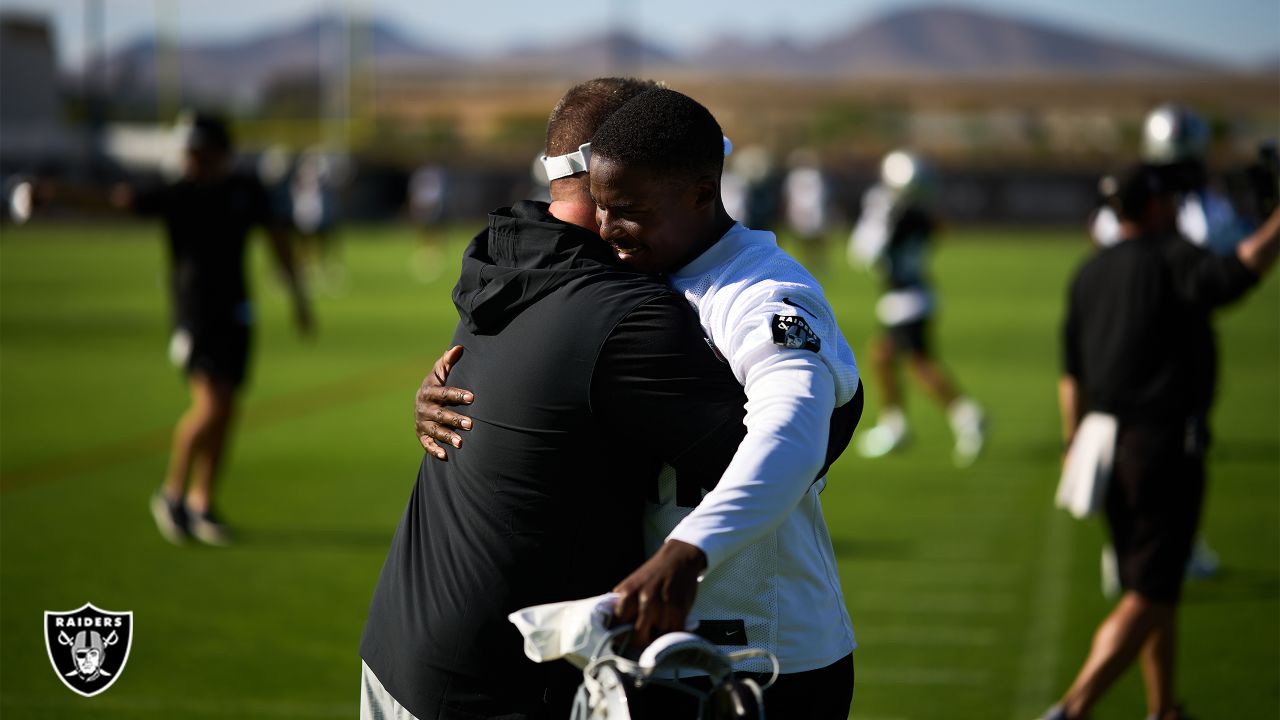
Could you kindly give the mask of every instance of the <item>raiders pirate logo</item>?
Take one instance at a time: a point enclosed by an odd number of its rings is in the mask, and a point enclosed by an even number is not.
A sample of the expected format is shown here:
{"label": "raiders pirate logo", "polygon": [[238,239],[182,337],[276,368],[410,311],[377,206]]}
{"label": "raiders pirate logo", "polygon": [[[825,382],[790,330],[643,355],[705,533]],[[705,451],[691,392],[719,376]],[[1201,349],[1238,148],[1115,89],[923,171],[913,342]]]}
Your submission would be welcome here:
{"label": "raiders pirate logo", "polygon": [[105,611],[87,603],[78,609],[64,612],[44,612],[46,649],[56,674],[69,689],[85,697],[92,697],[103,692],[117,681],[127,662],[131,646],[133,613]]}
{"label": "raiders pirate logo", "polygon": [[820,339],[812,330],[804,318],[797,316],[782,316],[774,314],[772,322],[772,331],[774,344],[790,349],[803,349],[818,352],[821,346]]}

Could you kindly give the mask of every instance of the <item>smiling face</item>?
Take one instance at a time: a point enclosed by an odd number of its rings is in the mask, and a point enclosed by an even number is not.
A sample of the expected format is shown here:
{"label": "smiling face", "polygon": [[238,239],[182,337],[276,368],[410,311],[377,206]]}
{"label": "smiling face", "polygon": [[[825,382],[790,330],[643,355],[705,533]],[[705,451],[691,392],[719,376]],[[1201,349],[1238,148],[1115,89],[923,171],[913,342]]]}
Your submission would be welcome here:
{"label": "smiling face", "polygon": [[620,260],[639,270],[647,272],[668,272],[678,269],[698,256],[708,244],[705,237],[709,214],[713,212],[718,190],[713,180],[705,179],[691,181],[668,177],[643,167],[630,167],[606,157],[595,155],[591,160],[589,177],[591,195],[595,205],[600,237],[612,245]]}

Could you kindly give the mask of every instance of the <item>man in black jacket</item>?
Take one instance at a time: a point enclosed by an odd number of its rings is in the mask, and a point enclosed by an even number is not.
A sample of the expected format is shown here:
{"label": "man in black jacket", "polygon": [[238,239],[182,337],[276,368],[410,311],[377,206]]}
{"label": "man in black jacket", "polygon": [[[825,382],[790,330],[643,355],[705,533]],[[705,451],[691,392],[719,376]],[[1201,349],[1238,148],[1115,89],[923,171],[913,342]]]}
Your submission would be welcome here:
{"label": "man in black jacket", "polygon": [[[639,526],[645,493],[652,491],[663,462],[687,478],[725,467],[741,440],[744,397],[740,386],[705,342],[695,313],[656,277],[625,270],[593,231],[594,208],[587,193],[584,171],[551,182],[552,204],[522,202],[491,214],[488,227],[468,247],[454,298],[461,317],[454,341],[469,349],[450,379],[480,391],[470,409],[469,451],[442,463],[426,456],[374,593],[360,650],[365,665],[362,718],[407,711],[420,718],[535,718],[568,716],[568,698],[580,677],[554,677],[568,665],[535,666],[523,657],[521,637],[506,615],[525,606],[603,593],[644,560]],[[584,142],[614,109],[652,84],[605,78],[574,87],[552,114],[548,127],[548,154],[565,154]],[[661,423],[669,432],[660,444],[641,440]]]}
{"label": "man in black jacket", "polygon": [[1208,437],[1206,422],[1217,367],[1210,321],[1212,310],[1241,298],[1273,264],[1280,249],[1280,213],[1274,214],[1230,256],[1217,257],[1177,236],[1177,197],[1168,177],[1157,168],[1144,165],[1132,172],[1121,187],[1119,199],[1124,240],[1092,257],[1078,272],[1071,286],[1064,332],[1065,372],[1059,386],[1065,441],[1069,443],[1086,412],[1104,413],[1116,418],[1115,459],[1105,505],[1109,529],[1117,554],[1123,596],[1096,632],[1089,656],[1062,701],[1045,715],[1046,720],[1083,718],[1111,684],[1141,654],[1150,718],[1176,720],[1182,717],[1174,702],[1176,615],[1184,573],[1198,523],[1205,482],[1204,453]]}

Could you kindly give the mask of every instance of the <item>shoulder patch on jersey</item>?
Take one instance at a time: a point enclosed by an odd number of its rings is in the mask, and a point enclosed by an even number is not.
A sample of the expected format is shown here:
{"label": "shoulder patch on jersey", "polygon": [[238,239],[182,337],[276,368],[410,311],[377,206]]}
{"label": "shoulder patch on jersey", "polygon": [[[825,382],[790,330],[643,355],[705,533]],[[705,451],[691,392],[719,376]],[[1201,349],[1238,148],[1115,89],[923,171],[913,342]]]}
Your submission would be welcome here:
{"label": "shoulder patch on jersey", "polygon": [[798,316],[783,316],[775,314],[772,321],[772,331],[774,344],[790,349],[800,349],[818,352],[821,347],[821,340],[813,331],[805,319]]}

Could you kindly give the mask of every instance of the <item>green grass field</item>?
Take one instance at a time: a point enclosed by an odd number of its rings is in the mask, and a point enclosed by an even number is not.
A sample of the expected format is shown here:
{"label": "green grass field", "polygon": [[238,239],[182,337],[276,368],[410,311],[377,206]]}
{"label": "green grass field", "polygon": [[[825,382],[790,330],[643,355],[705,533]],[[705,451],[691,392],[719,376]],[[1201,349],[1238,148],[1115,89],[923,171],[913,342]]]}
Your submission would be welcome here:
{"label": "green grass field", "polygon": [[[256,245],[253,266],[260,316],[254,373],[224,478],[221,506],[241,539],[228,549],[169,546],[154,530],[145,501],[163,475],[170,427],[186,404],[185,385],[166,361],[167,327],[163,244],[158,226],[66,226],[4,228],[0,240],[0,715],[7,718],[354,718],[357,708],[358,642],[371,590],[422,455],[411,432],[412,391],[453,330],[453,260],[429,286],[413,282],[408,267],[414,234],[398,227],[347,230],[342,251],[349,275],[345,294],[318,296],[320,334],[313,342],[301,341],[288,325],[285,299]],[[917,393],[909,395],[915,442],[905,453],[876,462],[845,455],[823,496],[860,645],[853,716],[862,720],[1030,720],[1068,684],[1107,605],[1098,591],[1099,524],[1075,522],[1051,506],[1059,450],[1055,402],[1057,328],[1066,278],[1088,248],[1077,233],[957,232],[941,248],[934,267],[944,304],[937,335],[942,355],[964,388],[987,406],[993,423],[989,451],[973,469],[952,468],[944,416]],[[1205,533],[1225,562],[1220,577],[1188,585],[1180,646],[1180,694],[1196,718],[1275,718],[1280,712],[1280,284],[1272,277],[1246,303],[1219,318],[1224,359]],[[135,639],[127,669],[113,688],[92,700],[73,695],[54,676],[42,643],[43,610],[71,610],[85,603],[135,613]],[[873,282],[834,263],[823,281],[854,349],[864,353],[872,326]],[[1144,715],[1140,682],[1132,672],[1096,712],[1100,720],[1136,720]],[[450,259],[467,237],[450,236]]]}

